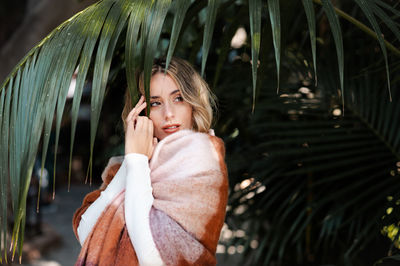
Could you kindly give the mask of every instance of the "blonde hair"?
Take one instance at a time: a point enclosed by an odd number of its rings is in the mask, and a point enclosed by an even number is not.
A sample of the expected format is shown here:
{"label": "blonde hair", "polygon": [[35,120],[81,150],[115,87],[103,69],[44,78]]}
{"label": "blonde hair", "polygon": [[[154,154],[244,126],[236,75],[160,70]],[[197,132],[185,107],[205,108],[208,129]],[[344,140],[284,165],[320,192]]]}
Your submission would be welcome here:
{"label": "blonde hair", "polygon": [[[211,127],[213,118],[213,107],[215,110],[215,97],[210,90],[208,85],[205,81],[193,67],[189,62],[179,58],[173,57],[166,72],[165,71],[165,58],[155,60],[152,68],[151,77],[157,73],[165,73],[170,76],[177,85],[181,93],[182,98],[191,105],[192,109],[193,123],[193,131],[208,133]],[[125,105],[121,116],[124,124],[124,129],[126,129],[126,124],[125,119],[133,107],[130,95],[127,88],[125,95]],[[138,87],[141,94],[144,95],[144,75],[142,71],[137,79],[138,81]]]}

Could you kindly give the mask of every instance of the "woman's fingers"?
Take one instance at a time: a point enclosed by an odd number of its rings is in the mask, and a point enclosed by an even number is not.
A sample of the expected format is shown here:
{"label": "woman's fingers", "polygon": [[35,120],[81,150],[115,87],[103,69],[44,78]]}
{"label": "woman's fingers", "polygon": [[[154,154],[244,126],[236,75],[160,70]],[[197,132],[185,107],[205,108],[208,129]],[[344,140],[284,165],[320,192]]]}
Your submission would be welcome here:
{"label": "woman's fingers", "polygon": [[[154,137],[153,133],[154,129],[153,123],[148,117],[144,116],[138,116],[136,119],[136,124],[134,128],[127,129],[125,145],[125,152],[128,153],[134,152],[135,153],[140,153],[145,155],[149,158],[151,158],[154,147],[156,143]],[[129,131],[129,136],[127,135]]]}
{"label": "woman's fingers", "polygon": [[132,122],[135,123],[135,122],[141,111],[142,111],[146,108],[147,104],[148,103],[144,102],[144,98],[143,95],[135,107],[131,110],[126,119],[127,124],[128,123]]}
{"label": "woman's fingers", "polygon": [[136,108],[141,105],[144,101],[145,99],[143,95],[142,95],[137,103],[134,108]]}
{"label": "woman's fingers", "polygon": [[140,132],[141,132],[141,134],[149,132],[148,131],[148,118],[144,116],[138,116],[136,120],[136,122],[135,131]]}
{"label": "woman's fingers", "polygon": [[141,97],[136,105],[132,110],[134,110],[134,117],[138,116],[143,109],[145,108],[146,104],[144,96],[141,96]]}
{"label": "woman's fingers", "polygon": [[131,120],[133,119],[140,114],[141,111],[146,107],[147,103],[145,102],[142,103],[138,106],[137,106],[131,110],[127,117],[127,120]]}
{"label": "woman's fingers", "polygon": [[142,104],[143,104],[144,100],[144,98],[142,95],[139,100],[135,106],[130,112],[127,117],[126,120],[127,121],[131,120],[133,115],[136,113],[136,109]]}

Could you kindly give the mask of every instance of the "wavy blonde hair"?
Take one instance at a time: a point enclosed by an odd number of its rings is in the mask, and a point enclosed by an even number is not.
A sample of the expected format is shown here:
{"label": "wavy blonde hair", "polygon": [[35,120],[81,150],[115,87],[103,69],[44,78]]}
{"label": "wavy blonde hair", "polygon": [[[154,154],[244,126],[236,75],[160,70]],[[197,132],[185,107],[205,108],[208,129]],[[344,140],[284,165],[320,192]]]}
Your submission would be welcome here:
{"label": "wavy blonde hair", "polygon": [[[166,72],[174,81],[177,85],[181,93],[182,98],[191,105],[192,109],[193,123],[193,131],[208,133],[211,127],[213,120],[213,109],[216,109],[215,97],[211,91],[208,85],[205,81],[193,67],[189,62],[179,58],[173,57]],[[125,120],[133,106],[128,89],[127,88],[125,95],[125,103],[122,114],[121,116],[124,124],[124,129],[126,129],[126,124]],[[165,73],[165,58],[155,60],[152,68],[151,77],[157,73]],[[138,80],[138,87],[141,94],[145,96],[144,89],[144,75],[142,71],[136,80]]]}

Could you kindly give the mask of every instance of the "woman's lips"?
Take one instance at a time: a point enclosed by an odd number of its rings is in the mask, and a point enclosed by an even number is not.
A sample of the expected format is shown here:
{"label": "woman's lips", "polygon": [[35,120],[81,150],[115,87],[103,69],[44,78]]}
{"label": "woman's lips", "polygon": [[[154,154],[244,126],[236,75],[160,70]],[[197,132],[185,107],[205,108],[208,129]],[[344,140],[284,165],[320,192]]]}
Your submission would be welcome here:
{"label": "woman's lips", "polygon": [[168,125],[164,127],[163,128],[164,132],[168,133],[170,133],[168,134],[173,133],[179,130],[179,126],[181,125],[175,124],[171,125]]}

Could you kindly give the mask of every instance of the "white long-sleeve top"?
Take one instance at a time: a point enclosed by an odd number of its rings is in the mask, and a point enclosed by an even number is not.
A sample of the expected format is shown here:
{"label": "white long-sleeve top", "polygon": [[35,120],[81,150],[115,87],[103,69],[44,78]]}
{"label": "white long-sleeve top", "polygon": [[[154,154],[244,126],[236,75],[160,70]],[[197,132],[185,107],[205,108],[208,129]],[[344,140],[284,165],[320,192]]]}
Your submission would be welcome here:
{"label": "white long-sleeve top", "polygon": [[103,211],[120,192],[125,188],[125,219],[128,232],[131,241],[134,248],[140,265],[153,265],[155,266],[164,264],[154,242],[151,231],[149,218],[150,210],[154,200],[152,193],[149,164],[148,157],[142,154],[130,153],[125,156],[122,164],[115,176],[107,187],[85,212],[82,216],[77,231],[80,243],[83,244],[93,228]]}

